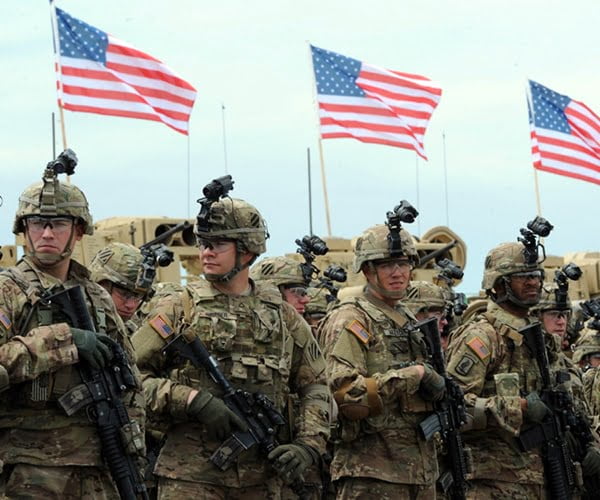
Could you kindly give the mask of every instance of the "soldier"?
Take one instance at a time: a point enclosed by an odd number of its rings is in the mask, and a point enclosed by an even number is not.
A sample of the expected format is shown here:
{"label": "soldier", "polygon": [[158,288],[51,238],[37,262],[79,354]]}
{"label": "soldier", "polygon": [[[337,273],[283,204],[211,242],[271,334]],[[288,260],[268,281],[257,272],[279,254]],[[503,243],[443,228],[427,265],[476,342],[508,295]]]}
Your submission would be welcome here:
{"label": "soldier", "polygon": [[[92,235],[93,225],[86,198],[78,187],[58,182],[56,163],[71,161],[64,153],[56,161],[49,164],[44,174],[43,183],[30,186],[21,194],[13,228],[15,234],[23,233],[25,243],[25,256],[13,267],[0,273],[0,363],[7,370],[0,375],[4,389],[0,410],[0,458],[5,464],[0,480],[8,498],[119,498],[119,493],[101,454],[101,440],[96,426],[84,408],[67,417],[64,399],[78,391],[82,394],[80,368],[98,369],[110,363],[115,342],[121,343],[132,361],[133,352],[122,323],[107,292],[89,279],[89,271],[71,258],[74,245],[86,234]],[[101,333],[69,327],[53,303],[45,298],[64,289],[78,286],[82,289],[95,329]],[[127,392],[125,402],[130,418],[138,420],[124,435],[130,443],[137,444],[137,452],[143,455],[143,441],[140,427],[143,423],[144,405],[142,394],[134,389]]]}
{"label": "soldier", "polygon": [[450,291],[434,284],[424,281],[411,281],[405,297],[402,302],[407,307],[412,311],[418,321],[434,317],[437,319],[438,328],[441,338],[442,346],[445,352],[447,346],[448,338],[446,330],[448,323],[448,310],[452,307],[452,303],[449,299]]}
{"label": "soldier", "polygon": [[[448,372],[463,388],[468,411],[471,417],[464,434],[465,444],[471,448],[473,454],[470,498],[503,498],[524,499],[544,497],[544,469],[540,452],[536,449],[521,452],[515,439],[531,426],[542,422],[550,411],[538,395],[542,385],[539,369],[519,330],[532,322],[528,315],[530,308],[539,302],[543,278],[535,242],[534,251],[520,243],[504,243],[492,249],[486,257],[482,287],[488,296],[487,311],[477,316],[453,333],[448,352]],[[591,461],[597,460],[599,456],[590,453]]]}
{"label": "soldier", "polygon": [[339,408],[339,439],[336,443],[331,469],[332,479],[336,482],[338,498],[435,498],[435,480],[439,476],[434,442],[425,442],[418,434],[418,425],[432,408],[431,401],[441,398],[444,392],[444,380],[426,362],[426,348],[422,333],[409,326],[415,319],[411,312],[399,302],[409,285],[411,269],[419,259],[411,236],[403,228],[392,235],[386,224],[368,228],[357,240],[355,247],[354,271],[363,273],[368,283],[359,295],[344,299],[330,311],[323,321],[319,334],[326,356],[330,387]]}
{"label": "soldier", "polygon": [[270,257],[262,260],[252,267],[250,275],[255,282],[266,281],[279,288],[284,300],[291,305],[300,315],[304,314],[306,305],[310,302],[311,298],[308,294],[307,288],[310,281],[310,277],[305,277],[300,263],[293,259],[285,257]]}
{"label": "soldier", "polygon": [[139,326],[139,321],[136,317],[136,313],[144,301],[149,297],[152,284],[147,281],[138,279],[142,271],[143,257],[141,251],[133,245],[117,242],[112,242],[96,254],[90,265],[91,279],[105,288],[110,295],[120,316],[125,324],[128,334],[131,335]]}
{"label": "soldier", "polygon": [[573,361],[581,366],[584,371],[583,376],[583,383],[586,396],[590,405],[590,411],[595,421],[597,427],[600,415],[600,333],[595,330],[587,330],[578,341],[574,349]]}
{"label": "soldier", "polygon": [[[288,498],[292,493],[284,484],[298,483],[304,470],[320,460],[329,432],[329,394],[326,388],[323,357],[308,326],[291,306],[283,300],[277,288],[250,280],[248,268],[259,255],[265,252],[267,234],[264,221],[256,208],[243,200],[225,197],[211,204],[204,199],[197,221],[196,232],[205,278],[189,284],[182,293],[162,295],[151,302],[153,312],[132,338],[144,380],[144,387],[150,411],[172,420],[154,472],[159,478],[158,498]],[[266,457],[255,447],[243,452],[229,469],[222,471],[210,462],[210,456],[233,430],[244,428],[244,423],[223,403],[221,389],[201,370],[176,355],[162,354],[166,344],[182,332],[199,337],[217,359],[225,375],[235,387],[254,393],[260,391],[269,397],[279,411],[283,411],[290,394],[296,394],[300,402],[300,412],[288,431],[278,436],[280,445]]]}

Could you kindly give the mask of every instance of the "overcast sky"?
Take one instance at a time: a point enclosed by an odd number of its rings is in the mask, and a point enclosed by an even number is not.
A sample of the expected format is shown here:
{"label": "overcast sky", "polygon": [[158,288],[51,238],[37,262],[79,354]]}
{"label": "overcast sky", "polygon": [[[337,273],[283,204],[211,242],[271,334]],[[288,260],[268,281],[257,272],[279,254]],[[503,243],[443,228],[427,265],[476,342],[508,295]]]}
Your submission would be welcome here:
{"label": "overcast sky", "polygon": [[[468,244],[468,262],[463,290],[471,293],[479,288],[484,256],[494,244],[515,239],[519,228],[536,215],[525,93],[527,77],[583,102],[600,114],[600,29],[600,9],[597,1],[506,0],[502,1],[400,1],[232,0],[224,2],[133,0],[58,0],[57,5],[73,16],[105,31],[164,61],[197,88],[198,96],[191,119],[190,152],[191,201],[188,205],[188,138],[159,123],[65,111],[68,144],[81,159],[73,181],[87,193],[95,220],[116,216],[194,216],[203,185],[225,171],[221,104],[225,105],[228,169],[236,182],[233,194],[254,203],[267,219],[271,233],[269,255],[295,251],[294,239],[308,232],[306,147],[312,150],[315,233],[327,235],[318,160],[318,136],[307,42],[375,65],[424,75],[440,83],[444,93],[424,139],[429,161],[417,160],[412,151],[342,139],[323,141],[333,230],[335,236],[352,237],[370,225],[385,221],[385,213],[404,198],[416,205],[422,216],[408,230],[417,234],[449,220],[451,228]],[[0,159],[3,171],[0,244],[12,244],[10,229],[19,193],[29,184],[40,179],[46,162],[51,159],[51,113],[57,110],[49,9],[45,0],[0,3],[2,77],[0,81]],[[549,254],[599,249],[598,222],[594,214],[600,186],[540,172],[542,212],[556,227],[546,242]],[[443,133],[446,138],[449,214],[445,207]]]}

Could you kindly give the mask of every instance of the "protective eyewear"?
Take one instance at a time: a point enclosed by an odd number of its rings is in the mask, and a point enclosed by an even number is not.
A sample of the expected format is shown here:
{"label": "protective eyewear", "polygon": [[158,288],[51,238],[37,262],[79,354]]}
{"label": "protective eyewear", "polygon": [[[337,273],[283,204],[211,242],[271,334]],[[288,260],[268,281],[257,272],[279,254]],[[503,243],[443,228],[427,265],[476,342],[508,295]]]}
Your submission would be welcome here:
{"label": "protective eyewear", "polygon": [[73,219],[68,217],[46,217],[32,216],[26,218],[26,224],[29,231],[35,233],[40,233],[44,231],[47,226],[56,234],[64,233],[71,230],[73,226]]}
{"label": "protective eyewear", "polygon": [[519,281],[523,282],[531,280],[543,280],[543,272],[539,270],[534,270],[536,271],[522,272],[514,273],[509,276],[511,280]]}
{"label": "protective eyewear", "polygon": [[571,316],[571,312],[567,310],[546,310],[548,311],[543,311],[543,314],[547,317],[553,320],[564,319],[569,320],[570,316]]}
{"label": "protective eyewear", "polygon": [[234,240],[220,239],[211,240],[205,239],[198,239],[198,244],[201,251],[208,249],[217,254],[226,252],[231,248],[230,244]]}
{"label": "protective eyewear", "polygon": [[409,260],[403,259],[386,259],[384,260],[378,260],[374,261],[375,267],[379,270],[386,273],[392,273],[397,267],[400,271],[404,272],[408,272],[412,269],[412,265]]}
{"label": "protective eyewear", "polygon": [[144,298],[145,294],[136,293],[115,285],[112,289],[119,297],[123,302],[132,301],[138,303],[142,302]]}
{"label": "protective eyewear", "polygon": [[308,292],[307,288],[306,287],[298,286],[284,286],[284,289],[289,291],[298,297],[302,298],[303,297],[307,296]]}

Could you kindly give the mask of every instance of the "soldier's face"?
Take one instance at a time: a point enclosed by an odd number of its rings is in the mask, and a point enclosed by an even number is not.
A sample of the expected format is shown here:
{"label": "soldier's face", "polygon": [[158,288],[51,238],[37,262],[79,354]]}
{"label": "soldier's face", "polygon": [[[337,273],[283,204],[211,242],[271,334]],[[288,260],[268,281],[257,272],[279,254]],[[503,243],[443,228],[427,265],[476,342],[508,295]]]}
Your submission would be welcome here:
{"label": "soldier's face", "polygon": [[[26,219],[25,228],[25,239],[27,247],[32,246],[31,250],[41,253],[59,255],[65,250],[73,231],[73,243],[80,240],[83,235],[83,227],[79,224],[65,224],[65,218],[49,218],[45,219],[37,217],[30,220]],[[60,223],[53,223],[56,219]]]}
{"label": "soldier's face", "polygon": [[411,266],[408,260],[404,259],[387,259],[374,262],[374,268],[376,276],[372,274],[369,270],[365,273],[367,280],[371,282],[377,278],[380,287],[388,291],[401,292],[405,291],[408,287],[410,283]]}
{"label": "soldier's face", "polygon": [[236,247],[235,242],[228,240],[210,240],[210,244],[200,245],[199,250],[204,273],[211,274],[224,274],[232,270],[235,265],[236,257]]}
{"label": "soldier's face", "polygon": [[559,335],[563,341],[563,349],[565,347],[567,327],[569,318],[569,311],[559,310],[550,310],[542,312],[541,319],[545,330],[549,333]]}
{"label": "soldier's face", "polygon": [[534,304],[538,302],[540,297],[542,286],[542,276],[540,272],[534,271],[535,272],[521,273],[516,273],[509,276],[509,285],[517,299],[528,304]]}
{"label": "soldier's face", "polygon": [[417,313],[415,317],[419,320],[423,320],[428,319],[433,317],[436,318],[439,333],[441,334],[448,323],[447,317],[444,310],[429,309],[430,310]]}
{"label": "soldier's face", "polygon": [[125,321],[129,321],[138,308],[143,300],[143,295],[134,293],[114,285],[110,293],[118,313],[121,318]]}
{"label": "soldier's face", "polygon": [[309,303],[311,299],[308,294],[305,286],[296,285],[294,286],[285,286],[281,287],[281,289],[284,300],[294,307],[299,314],[303,315],[305,311],[305,306]]}

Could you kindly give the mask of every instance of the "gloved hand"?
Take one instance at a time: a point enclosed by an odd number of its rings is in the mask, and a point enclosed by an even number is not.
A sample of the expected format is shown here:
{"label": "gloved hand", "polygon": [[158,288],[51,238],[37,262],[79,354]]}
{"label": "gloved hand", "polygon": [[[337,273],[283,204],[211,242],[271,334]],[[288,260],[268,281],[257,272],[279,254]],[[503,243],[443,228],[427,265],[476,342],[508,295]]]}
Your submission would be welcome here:
{"label": "gloved hand", "polygon": [[537,423],[537,424],[542,423],[544,419],[551,411],[546,404],[542,401],[537,392],[532,392],[526,396],[527,406],[524,417],[530,422]]}
{"label": "gloved hand", "polygon": [[109,363],[113,356],[110,346],[114,341],[104,334],[75,328],[71,328],[71,332],[75,346],[77,348],[80,360],[94,370],[98,370],[104,367]]}
{"label": "gloved hand", "polygon": [[593,476],[600,477],[600,450],[594,447],[590,447],[587,452],[582,462],[582,471],[584,476]]}
{"label": "gloved hand", "polygon": [[273,466],[277,472],[284,480],[287,484],[291,484],[297,480],[301,479],[303,471],[314,463],[314,456],[307,446],[296,444],[287,444],[279,446],[269,453],[268,458],[273,462]]}
{"label": "gloved hand", "polygon": [[201,391],[196,395],[187,408],[187,414],[192,418],[204,424],[210,440],[218,441],[222,441],[230,435],[235,430],[247,431],[247,427],[243,420],[238,417],[233,411],[228,408],[222,399],[215,397],[207,391]]}
{"label": "gloved hand", "polygon": [[427,364],[424,364],[424,374],[421,380],[419,390],[420,395],[427,401],[439,401],[444,397],[445,391],[445,379],[440,375]]}

